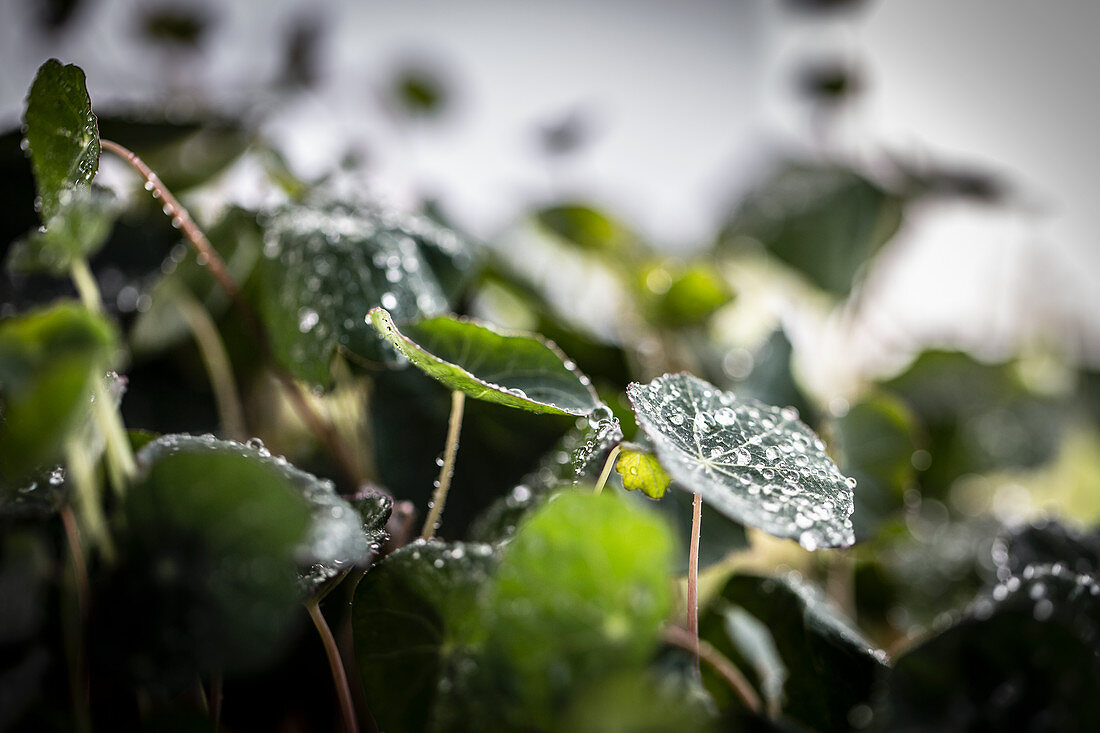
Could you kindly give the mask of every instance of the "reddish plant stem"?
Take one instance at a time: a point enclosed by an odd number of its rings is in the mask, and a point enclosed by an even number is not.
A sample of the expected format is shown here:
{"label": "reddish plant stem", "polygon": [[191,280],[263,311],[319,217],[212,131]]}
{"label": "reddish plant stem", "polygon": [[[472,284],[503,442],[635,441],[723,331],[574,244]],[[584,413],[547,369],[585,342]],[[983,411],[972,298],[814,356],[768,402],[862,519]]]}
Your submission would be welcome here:
{"label": "reddish plant stem", "polygon": [[311,618],[321,638],[329,662],[347,733],[358,733],[358,724],[350,690],[342,659],[335,639],[322,613],[316,600],[310,600],[305,604]]}
{"label": "reddish plant stem", "polygon": [[687,584],[687,630],[694,642],[694,652],[696,672],[698,673],[700,656],[698,626],[698,573],[699,547],[701,531],[701,511],[702,503],[701,496],[696,493],[693,497],[693,508],[691,538],[689,549],[689,560]]}
{"label": "reddish plant stem", "polygon": [[707,642],[698,639],[697,635],[675,625],[665,628],[664,639],[667,643],[697,654],[697,659],[701,657],[717,673],[725,680],[749,710],[759,713],[762,708],[759,696],[738,668],[715,647]]}
{"label": "reddish plant stem", "polygon": [[[146,187],[157,198],[164,202],[164,213],[171,218],[195,249],[201,263],[206,265],[215,279],[230,298],[248,327],[252,330],[262,350],[269,356],[274,355],[270,339],[258,316],[241,293],[240,288],[228,271],[222,259],[187,211],[164,185],[154,171],[134,153],[123,146],[110,140],[100,139],[101,148],[121,157],[145,179]],[[274,368],[276,377],[287,394],[295,410],[308,427],[321,441],[354,491],[362,478],[350,453],[334,426],[317,412],[301,393],[293,377],[276,364]]]}

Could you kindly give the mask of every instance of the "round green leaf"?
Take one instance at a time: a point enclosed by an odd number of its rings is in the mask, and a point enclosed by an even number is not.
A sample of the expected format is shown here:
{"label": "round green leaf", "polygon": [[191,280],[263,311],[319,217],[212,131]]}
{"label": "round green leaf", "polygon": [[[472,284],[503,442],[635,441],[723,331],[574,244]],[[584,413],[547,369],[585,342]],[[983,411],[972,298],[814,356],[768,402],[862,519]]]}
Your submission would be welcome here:
{"label": "round green leaf", "polygon": [[419,541],[399,549],[366,574],[356,589],[352,617],[357,662],[369,708],[383,730],[425,731],[433,728],[428,724],[445,713],[436,706],[450,679],[447,673],[460,666],[478,619],[477,594],[497,562],[489,545]]}
{"label": "round green leaf", "polygon": [[0,322],[0,485],[17,483],[40,470],[54,468],[66,438],[89,410],[94,370],[105,366],[115,346],[115,333],[110,323],[79,305],[64,303]]}
{"label": "round green leaf", "polygon": [[423,217],[401,216],[367,206],[328,203],[319,205],[287,205],[266,218],[258,307],[267,327],[277,359],[300,378],[315,384],[328,385],[330,361],[338,349],[367,361],[393,361],[393,352],[378,339],[364,318],[373,307],[388,307],[400,321],[447,312],[456,285],[473,260],[466,245],[452,232]]}
{"label": "round green leaf", "polygon": [[63,65],[55,59],[50,59],[40,67],[27,97],[24,119],[27,145],[38,190],[38,208],[43,221],[49,221],[65,203],[72,189],[89,185],[97,170],[100,151],[97,123],[86,87],[84,71],[74,65]]}
{"label": "round green leaf", "polygon": [[566,492],[530,514],[504,549],[503,558],[486,593],[484,616],[487,657],[511,671],[516,697],[513,724],[544,728],[560,714],[572,696],[612,672],[625,671],[645,663],[658,645],[659,630],[671,607],[672,537],[660,517],[615,495]]}
{"label": "round green leaf", "polygon": [[825,452],[825,445],[799,418],[794,408],[779,408],[735,396],[689,374],[664,375],[646,385],[631,383],[627,389],[639,426],[646,432],[663,466],[681,488],[701,495],[705,502],[732,519],[782,537],[796,538],[807,549],[850,545],[854,542],[852,481],[843,476]]}
{"label": "round green leaf", "polygon": [[591,383],[554,344],[534,334],[506,332],[466,319],[450,316],[442,316],[404,325],[399,331],[389,312],[383,308],[374,308],[369,315],[370,324],[414,365],[452,390],[461,391],[474,398],[539,413],[581,416],[589,415],[600,403]]}
{"label": "round green leaf", "polygon": [[615,466],[616,470],[621,476],[624,489],[629,491],[638,490],[653,499],[660,499],[668,488],[671,478],[654,455],[648,452],[629,448],[622,448]]}

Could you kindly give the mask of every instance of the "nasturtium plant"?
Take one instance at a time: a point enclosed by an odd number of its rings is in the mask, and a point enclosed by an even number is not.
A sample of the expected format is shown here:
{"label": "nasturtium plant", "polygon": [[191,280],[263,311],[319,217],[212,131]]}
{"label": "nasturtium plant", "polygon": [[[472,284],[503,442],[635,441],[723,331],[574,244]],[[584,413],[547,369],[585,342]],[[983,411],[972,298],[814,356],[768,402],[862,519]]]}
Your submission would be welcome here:
{"label": "nasturtium plant", "polygon": [[825,444],[799,418],[796,410],[765,405],[754,400],[742,400],[690,374],[670,374],[643,385],[634,382],[627,388],[638,423],[652,442],[655,453],[676,484],[683,489],[700,495],[704,501],[730,518],[778,536],[797,539],[807,549],[844,546],[854,543],[852,521],[853,501],[851,480],[843,476],[825,451]]}
{"label": "nasturtium plant", "polygon": [[[402,213],[346,191],[358,173],[354,152],[330,175],[306,179],[245,94],[232,114],[192,106],[179,118],[176,100],[95,117],[81,69],[47,60],[31,84],[21,129],[0,133],[0,256],[5,263],[0,311],[0,730],[194,730],[583,731],[1098,729],[1100,545],[1091,486],[1098,435],[1087,408],[1092,367],[1033,352],[990,365],[964,353],[926,352],[899,376],[882,381],[853,365],[859,383],[836,384],[819,369],[814,339],[797,339],[799,370],[785,329],[820,322],[831,301],[786,270],[842,299],[897,228],[905,195],[844,160],[789,166],[744,197],[728,227],[686,261],[645,241],[631,223],[574,202],[517,214],[531,247],[505,233],[474,247],[453,223],[466,221],[447,201],[420,201]],[[311,31],[297,28],[288,45],[288,69],[303,65]],[[860,301],[834,305],[874,317],[876,292],[856,290]],[[101,151],[126,166],[96,179]],[[187,35],[209,21],[182,13],[177,19]],[[1085,487],[1067,501],[1058,491],[1065,479]],[[259,214],[233,202],[265,201]],[[237,196],[242,177],[257,189]]]}
{"label": "nasturtium plant", "polygon": [[377,338],[366,316],[375,307],[385,307],[400,321],[445,313],[472,261],[469,246],[454,233],[423,217],[402,215],[365,204],[356,205],[339,202],[289,204],[265,216],[263,256],[261,261],[258,304],[278,361],[298,378],[322,386],[331,383],[330,364],[337,351],[364,362],[392,362],[395,353]]}
{"label": "nasturtium plant", "polygon": [[512,333],[464,319],[442,316],[397,326],[391,314],[382,307],[370,311],[369,321],[378,332],[415,366],[446,386],[475,398],[534,412],[578,416],[588,415],[601,404],[590,382],[554,344],[533,334]]}

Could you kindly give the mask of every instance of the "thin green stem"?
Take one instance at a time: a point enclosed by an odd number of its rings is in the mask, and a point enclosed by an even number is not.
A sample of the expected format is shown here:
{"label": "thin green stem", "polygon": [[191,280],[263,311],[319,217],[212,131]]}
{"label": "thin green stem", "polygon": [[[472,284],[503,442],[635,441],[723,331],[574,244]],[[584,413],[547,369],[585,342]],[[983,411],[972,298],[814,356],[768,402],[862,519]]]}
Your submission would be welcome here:
{"label": "thin green stem", "polygon": [[693,507],[691,536],[689,548],[689,560],[687,584],[687,630],[693,640],[696,671],[698,672],[700,652],[699,645],[698,616],[698,571],[699,549],[701,530],[701,513],[702,503],[701,496],[696,493],[693,497]]}
{"label": "thin green stem", "polygon": [[439,476],[433,496],[431,506],[420,537],[425,540],[430,540],[434,535],[441,518],[454,470],[455,460],[457,452],[464,408],[465,394],[457,390],[452,393],[452,403],[443,461]]}
{"label": "thin green stem", "polygon": [[704,640],[699,640],[697,636],[686,630],[676,626],[669,626],[664,633],[664,640],[668,643],[695,654],[700,657],[725,680],[749,710],[757,713],[761,712],[762,706],[759,696],[740,670],[715,647]]}
{"label": "thin green stem", "polygon": [[89,584],[83,549],[78,528],[70,506],[64,504],[59,511],[69,548],[72,571],[73,591],[62,595],[61,605],[62,615],[62,627],[75,729],[80,733],[86,733],[91,730],[91,720],[88,697],[89,679],[84,650],[84,626],[88,610]]}
{"label": "thin green stem", "polygon": [[90,310],[98,312],[102,309],[102,302],[99,290],[96,282],[85,259],[76,257],[72,262],[70,268],[70,274],[82,303]]}
{"label": "thin green stem", "polygon": [[615,461],[621,450],[621,445],[616,445],[610,451],[594,489],[594,494],[600,495],[615,463]]}
{"label": "thin green stem", "polygon": [[96,483],[94,465],[88,454],[86,447],[78,439],[71,439],[66,445],[66,465],[75,490],[74,495],[76,509],[93,545],[97,546],[109,562],[114,560],[114,547],[108,531]]}
{"label": "thin green stem", "polygon": [[358,724],[352,699],[351,693],[340,652],[334,637],[315,599],[311,599],[304,604],[321,638],[329,663],[341,709],[344,722],[347,733],[358,733]]}
{"label": "thin green stem", "polygon": [[247,437],[241,403],[238,397],[230,360],[221,337],[211,316],[192,294],[181,287],[172,287],[172,294],[180,313],[191,332],[201,356],[213,391],[222,429],[227,437],[237,440],[243,440]]}
{"label": "thin green stem", "polygon": [[107,389],[102,376],[97,372],[93,377],[93,412],[97,426],[104,436],[106,445],[107,468],[112,485],[119,496],[124,494],[126,486],[136,473],[136,462],[118,410],[113,403],[113,399]]}

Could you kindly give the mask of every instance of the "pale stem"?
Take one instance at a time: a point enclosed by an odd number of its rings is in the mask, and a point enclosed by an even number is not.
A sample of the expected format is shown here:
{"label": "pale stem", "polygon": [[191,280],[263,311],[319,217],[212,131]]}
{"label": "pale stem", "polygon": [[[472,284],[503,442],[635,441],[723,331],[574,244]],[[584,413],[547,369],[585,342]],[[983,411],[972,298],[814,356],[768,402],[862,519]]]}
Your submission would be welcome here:
{"label": "pale stem", "polygon": [[108,530],[96,487],[94,466],[84,446],[76,439],[71,439],[66,446],[66,465],[75,490],[73,496],[81,520],[93,544],[98,547],[108,561],[114,561],[114,548]]}
{"label": "pale stem", "polygon": [[340,653],[333,635],[322,613],[316,600],[310,600],[305,604],[311,618],[321,638],[329,663],[340,705],[347,733],[358,733],[358,725],[350,689]]}
{"label": "pale stem", "polygon": [[120,416],[104,383],[103,377],[98,371],[93,377],[93,411],[97,425],[104,435],[106,443],[107,467],[112,485],[119,496],[123,496],[127,484],[136,473],[136,462]]}
{"label": "pale stem", "polygon": [[243,440],[247,437],[242,407],[237,394],[231,363],[218,330],[206,309],[188,292],[182,288],[173,288],[173,294],[180,313],[190,329],[198,348],[213,390],[222,429],[227,437],[236,440]]}
{"label": "pale stem", "polygon": [[697,492],[693,497],[693,506],[691,537],[689,548],[689,560],[687,584],[687,630],[694,641],[694,651],[696,671],[698,672],[700,652],[699,647],[698,620],[698,571],[699,549],[701,530],[701,514],[702,502],[701,497]]}
{"label": "pale stem", "polygon": [[458,448],[459,438],[464,407],[464,393],[457,390],[452,392],[452,403],[443,461],[436,487],[432,499],[430,510],[420,537],[425,540],[430,540],[434,535],[441,518],[454,470],[455,460]]}
{"label": "pale stem", "polygon": [[102,308],[101,296],[96,282],[85,259],[80,257],[74,258],[70,266],[70,275],[83,305],[89,310],[99,312]]}
{"label": "pale stem", "polygon": [[614,465],[615,461],[621,450],[621,445],[616,445],[610,451],[594,489],[594,494],[600,495]]}

